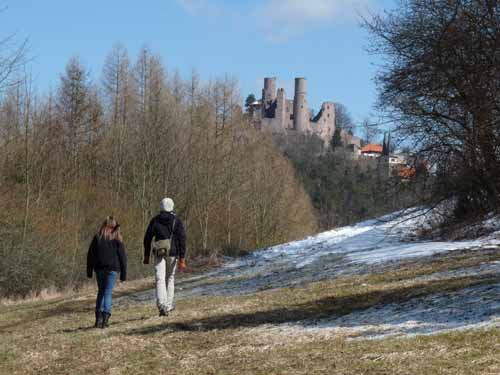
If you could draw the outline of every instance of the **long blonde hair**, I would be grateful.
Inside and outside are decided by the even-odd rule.
[[[120,230],[120,226],[117,222],[113,216],[108,216],[102,224],[98,234],[100,238],[104,238],[106,240],[117,240],[123,243],[123,239]]]

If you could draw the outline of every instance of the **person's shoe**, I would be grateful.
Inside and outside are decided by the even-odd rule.
[[[171,307],[166,309],[166,312],[169,313],[175,310],[175,305],[174,305]]]
[[[101,314],[103,315],[103,319],[101,323],[100,328],[104,329],[105,328],[109,327],[109,319],[111,315],[111,314],[104,312]]]
[[[166,309],[164,308],[160,308],[159,311],[159,315],[160,317],[164,317],[168,316],[168,313]]]
[[[96,319],[94,327],[96,328],[100,328],[102,324],[103,318],[103,313],[100,311],[96,311],[95,313]]]

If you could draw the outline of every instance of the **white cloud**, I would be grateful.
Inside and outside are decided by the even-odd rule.
[[[177,3],[187,12],[192,16],[203,18],[210,25],[223,23],[228,24],[232,24],[235,18],[238,18],[238,13],[233,3],[229,5],[221,0],[176,0]]]
[[[248,2],[213,0],[176,0],[179,5],[192,15],[203,17],[209,21],[214,19],[218,22],[228,22],[234,24],[231,19],[237,19],[237,26],[244,27],[256,27],[271,40],[276,42],[285,41],[292,37],[302,34],[315,27],[338,23],[352,22],[356,20],[358,14],[364,12],[379,0],[255,0]],[[240,22],[246,17],[246,22]]]
[[[257,12],[260,17],[262,28],[271,39],[278,41],[306,32],[310,28],[343,22],[351,22],[357,20],[357,14],[366,10],[375,0],[267,0]]]
[[[270,0],[268,7],[271,17],[293,22],[302,22],[312,20],[326,20],[335,16],[341,7],[345,6],[345,0],[339,0],[335,1],[329,0],[311,0],[307,1],[301,0]]]
[[[207,11],[207,10],[211,10],[213,5],[209,0],[177,0],[177,3],[188,12],[193,15],[200,15]]]

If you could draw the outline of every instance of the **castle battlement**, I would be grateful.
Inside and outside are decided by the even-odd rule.
[[[256,127],[263,130],[269,130],[273,132],[289,132],[293,131],[306,134],[315,134],[323,140],[328,145],[335,131],[335,104],[332,102],[326,102],[322,104],[321,109],[317,115],[311,118],[308,105],[307,96],[307,79],[300,77],[295,79],[295,88],[293,100],[288,100],[284,89],[276,87],[276,77],[268,77],[264,79],[264,87],[262,91],[262,99],[252,104],[252,117]]]

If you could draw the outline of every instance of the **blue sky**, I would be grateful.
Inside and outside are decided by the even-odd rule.
[[[293,95],[293,78],[301,75],[308,79],[309,100],[311,108],[319,108],[323,100],[345,103],[357,122],[374,114],[373,107],[376,95],[373,80],[377,59],[364,52],[370,38],[359,26],[359,15],[393,6],[395,0],[144,0],[91,0],[79,1],[57,0],[0,0],[0,5],[6,8],[0,15],[0,38],[15,33],[18,41],[28,37],[31,59],[30,68],[41,91],[57,87],[60,74],[71,56],[77,55],[89,71],[94,80],[100,79],[103,62],[114,44],[119,42],[126,46],[133,60],[141,47],[147,46],[161,56],[168,70],[178,69],[183,77],[187,79],[194,68],[205,80],[229,74],[238,79],[243,100],[250,91],[260,98],[263,76],[277,76],[279,87],[284,87],[290,99]]]

